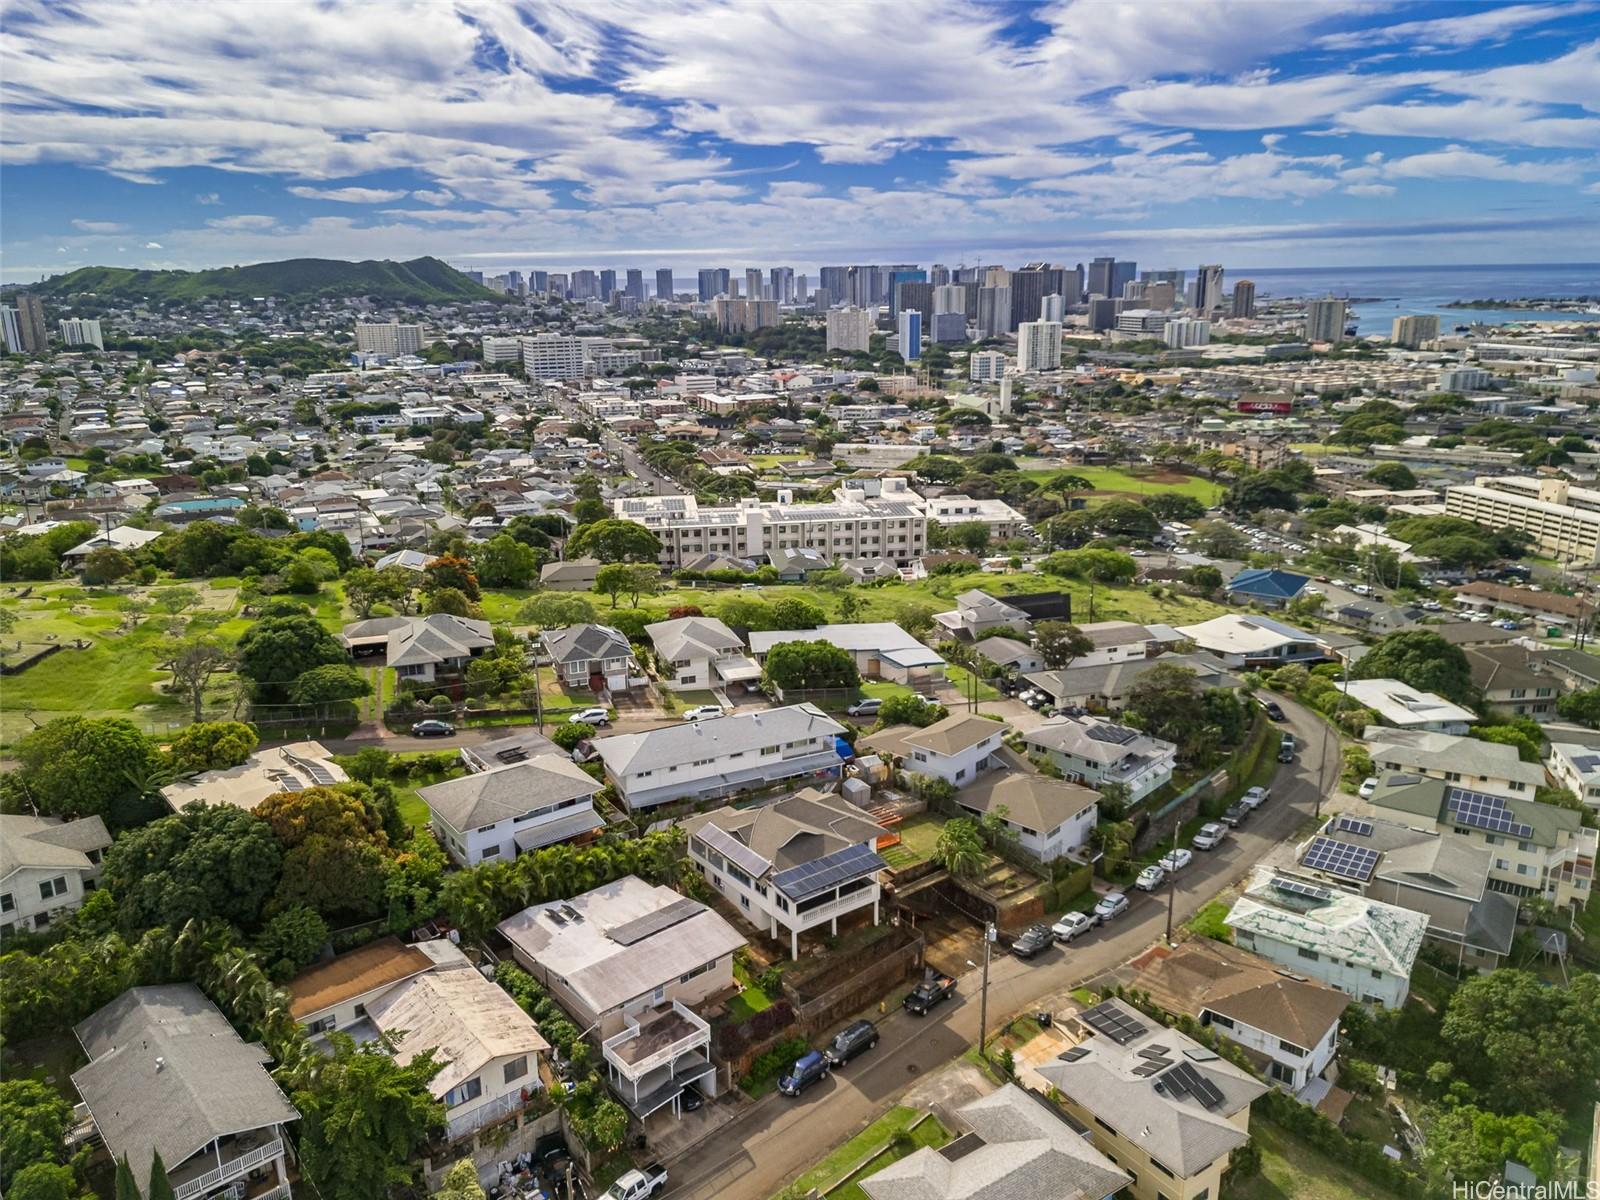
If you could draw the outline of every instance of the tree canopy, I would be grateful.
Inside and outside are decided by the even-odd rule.
[[[593,557],[604,563],[621,562],[654,562],[660,557],[661,543],[657,535],[639,523],[615,518],[605,518],[580,527],[573,534],[566,545],[566,556],[570,559]]]
[[[1434,693],[1459,704],[1472,705],[1478,700],[1477,690],[1472,682],[1470,665],[1463,651],[1435,633],[1419,629],[1394,632],[1381,640],[1351,667],[1351,676],[1362,679],[1393,678],[1419,690]]]
[[[28,734],[17,744],[18,778],[28,800],[46,814],[65,817],[109,814],[113,802],[138,790],[140,781],[149,778],[162,764],[155,744],[128,719],[72,717],[57,718]]]
[[[776,643],[767,653],[764,665],[767,680],[781,689],[815,689],[854,688],[859,682],[859,674],[853,657],[848,651],[825,641],[795,641]]]
[[[294,681],[306,672],[320,666],[349,663],[348,655],[337,639],[309,612],[299,614],[264,616],[241,635],[238,644],[238,669],[240,674],[253,681],[258,698],[266,702],[281,703],[287,699]]]
[[[1468,979],[1452,997],[1441,1027],[1441,1040],[1450,1051],[1459,1075],[1474,1086],[1474,1094],[1485,1106],[1506,1114],[1531,1113],[1550,1106],[1556,1097],[1570,1102],[1593,1095],[1600,1072],[1600,978],[1586,972],[1575,974],[1567,988],[1549,987],[1533,972],[1504,968]]]
[[[277,885],[283,852],[270,827],[250,812],[230,805],[206,806],[196,801],[177,813],[121,835],[105,855],[104,881],[117,900],[119,921],[124,930],[137,931],[160,925],[179,927],[192,918],[220,918],[247,930],[258,927],[263,907]]]

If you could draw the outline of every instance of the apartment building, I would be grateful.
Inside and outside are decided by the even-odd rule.
[[[1600,561],[1600,491],[1576,486],[1562,479],[1509,476],[1478,477],[1473,484],[1445,488],[1446,515],[1464,518],[1490,529],[1513,528],[1529,535],[1540,553],[1561,561],[1592,565]]]
[[[1027,519],[1023,515],[1002,500],[995,498],[977,499],[957,494],[950,494],[926,500],[926,514],[929,519],[938,521],[943,527],[974,522],[985,524],[989,529],[991,538],[1002,540],[1020,536]]]
[[[357,323],[355,327],[356,351],[390,357],[420,354],[423,348],[423,327],[419,324],[408,324],[395,322],[377,323]]]
[[[526,375],[530,380],[551,381],[571,381],[584,379],[586,354],[583,339],[552,333],[544,333],[521,339],[521,355]]]
[[[870,340],[875,328],[874,312],[861,308],[847,307],[828,311],[826,318],[826,338],[825,347],[827,351],[866,352],[870,350]]]

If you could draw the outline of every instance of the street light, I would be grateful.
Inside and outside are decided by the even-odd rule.
[[[998,932],[995,924],[990,922],[986,924],[984,943],[984,955],[982,967],[983,974],[980,998],[980,1034],[978,1044],[978,1050],[981,1058],[985,1050],[987,1025],[987,994],[989,983],[989,969],[992,945],[996,941]],[[968,958],[967,965],[971,967],[978,965]]]

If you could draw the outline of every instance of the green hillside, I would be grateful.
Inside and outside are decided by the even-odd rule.
[[[31,291],[56,299],[92,292],[102,299],[135,299],[192,301],[210,299],[243,299],[266,296],[289,300],[370,296],[393,302],[438,303],[497,298],[498,294],[479,285],[437,258],[424,257],[405,262],[370,260],[358,262],[307,258],[197,271],[155,271],[110,267],[85,267],[29,287]]]

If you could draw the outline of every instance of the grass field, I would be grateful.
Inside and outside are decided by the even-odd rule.
[[[930,859],[944,823],[940,818],[923,813],[909,818],[898,829],[902,842],[886,849],[881,855],[891,868],[898,870]]]
[[[799,1178],[784,1194],[806,1195],[809,1189],[827,1190],[828,1200],[867,1200],[858,1182],[923,1146],[939,1147],[950,1141],[950,1134],[934,1118],[909,1107],[897,1106],[832,1152]],[[909,1134],[911,1145],[904,1148],[895,1144],[897,1135]],[[858,1170],[850,1171],[858,1163],[862,1164]]]
[[[1251,1122],[1250,1135],[1262,1152],[1262,1169],[1259,1174],[1243,1181],[1235,1181],[1223,1190],[1224,1200],[1395,1200],[1394,1194],[1378,1187],[1340,1162],[1324,1155],[1302,1140],[1265,1120],[1259,1118]]]
[[[1022,463],[1024,476],[1039,483],[1061,474],[1079,475],[1090,481],[1095,491],[1087,494],[1090,500],[1111,498],[1115,496],[1134,498],[1165,492],[1188,495],[1208,506],[1216,504],[1227,489],[1201,476],[1193,476],[1165,467],[1145,466],[1124,468],[1099,466],[1034,468]]]

